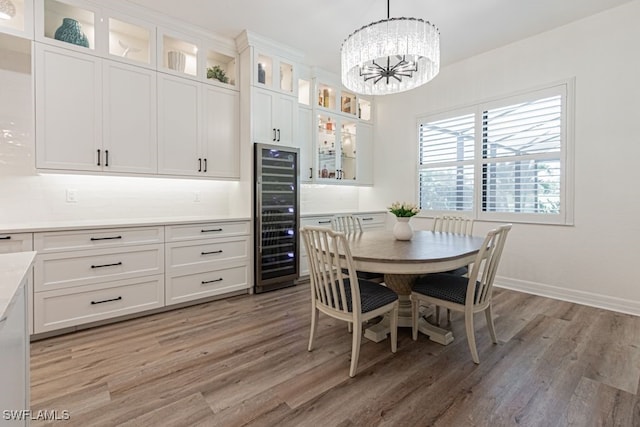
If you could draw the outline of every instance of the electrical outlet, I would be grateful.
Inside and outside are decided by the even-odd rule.
[[[66,202],[69,203],[75,203],[78,201],[77,196],[77,190],[75,189],[67,189],[66,192]]]
[[[199,191],[194,191],[194,202],[200,202],[201,198],[201,192]]]

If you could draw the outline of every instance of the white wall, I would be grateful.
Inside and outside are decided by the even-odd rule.
[[[632,313],[640,315],[640,288],[637,284],[637,258],[640,253],[640,97],[640,55],[637,50],[640,37],[640,0],[443,68],[435,80],[412,92],[377,99],[376,172],[376,191],[379,198],[389,200],[416,200],[416,168],[417,162],[416,117],[422,114],[450,109],[574,77],[576,82],[575,137],[575,227],[515,224],[508,240],[498,277],[499,284],[536,293]],[[475,232],[486,232],[493,224],[478,222]],[[429,228],[430,220],[414,219],[414,226]],[[408,173],[402,174],[392,165],[403,165]]]

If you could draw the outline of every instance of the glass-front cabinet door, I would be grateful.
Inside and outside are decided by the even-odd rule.
[[[198,50],[197,43],[184,37],[179,36],[175,34],[170,34],[164,33],[161,40],[162,46],[161,50],[162,57],[159,63],[163,69],[177,75],[186,75],[194,77],[198,76]]]
[[[258,86],[293,95],[297,94],[296,86],[297,80],[293,61],[289,61],[279,57],[261,52],[256,52],[254,61],[255,73],[254,83]]]
[[[155,66],[155,30],[150,24],[138,23],[134,23],[130,19],[111,16],[105,19],[107,24],[108,38],[108,52],[111,57],[138,65]]]
[[[347,181],[350,180],[356,180],[357,176],[356,147],[356,122],[352,120],[345,120],[341,123],[340,134],[340,158],[339,179]]]
[[[33,30],[32,24],[33,20],[33,4],[32,0],[4,0],[0,2],[0,32],[6,33],[30,39],[32,38]]]
[[[339,157],[336,153],[340,149],[335,145],[339,145],[339,141],[336,137],[337,132],[336,127],[336,121],[329,116],[321,114],[317,116],[318,124],[317,147],[317,162],[318,160],[317,174],[316,178],[319,180],[334,180],[339,178],[338,173],[339,168],[338,163]]]
[[[213,82],[227,84],[232,86],[236,86],[236,58],[232,56],[210,49],[203,49],[204,55],[203,63],[205,68],[203,72],[208,82]]]
[[[36,24],[37,32],[36,37],[48,43],[55,44],[69,48],[99,50],[96,45],[96,13],[95,9],[89,9],[83,3],[75,2],[63,2],[55,0],[43,0],[43,3],[37,3],[41,6]]]

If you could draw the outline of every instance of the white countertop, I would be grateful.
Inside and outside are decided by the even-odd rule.
[[[34,223],[14,224],[0,224],[0,234],[5,233],[35,232],[48,231],[57,231],[99,228],[131,227],[146,226],[178,225],[182,224],[227,221],[247,221],[251,219],[250,217],[220,216],[197,216],[179,217],[174,216],[170,217],[138,218],[106,219],[79,220],[57,221],[50,221]]]
[[[5,318],[9,311],[13,303],[17,292],[24,278],[33,262],[36,252],[17,252],[19,253],[0,254],[0,320]],[[1,329],[4,322],[0,322]]]

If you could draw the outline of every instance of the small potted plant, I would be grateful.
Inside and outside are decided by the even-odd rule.
[[[389,207],[389,211],[397,217],[397,221],[393,228],[394,237],[398,240],[411,240],[413,235],[413,231],[409,221],[412,216],[416,215],[420,211],[417,205],[405,202],[395,202]]]
[[[216,65],[215,66],[207,68],[207,79],[215,79],[223,83],[227,83],[229,82],[229,78],[230,77],[226,76],[225,72],[220,66]]]

